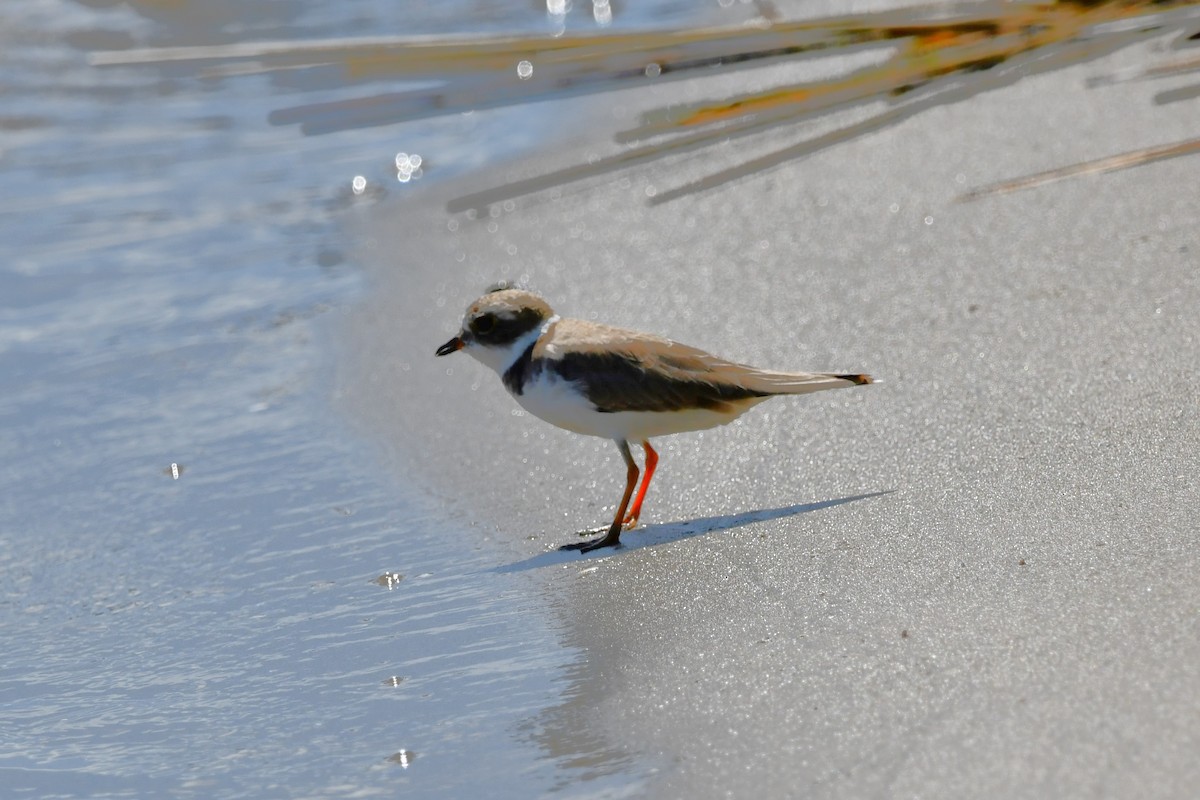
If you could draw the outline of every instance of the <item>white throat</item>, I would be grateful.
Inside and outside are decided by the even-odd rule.
[[[560,320],[560,316],[556,314],[548,319],[540,326],[531,330],[506,347],[491,347],[473,343],[466,348],[467,353],[481,363],[502,375],[519,359],[524,352],[540,338],[549,331],[552,326]]]

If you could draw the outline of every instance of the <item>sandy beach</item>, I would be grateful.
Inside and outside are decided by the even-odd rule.
[[[399,464],[512,554],[497,570],[528,572],[587,660],[571,712],[603,736],[603,746],[656,764],[648,797],[1189,797],[1200,777],[1200,550],[1196,543],[1200,446],[1198,358],[1200,159],[1187,158],[958,203],[974,187],[1197,135],[1195,103],[1156,104],[1146,83],[1094,80],[1151,64],[1163,48],[1151,39],[1100,59],[1025,78],[717,188],[655,205],[655,194],[819,131],[825,120],[494,206],[474,219],[444,211],[456,197],[612,152],[610,130],[666,97],[651,90],[559,104],[565,142],[512,165],[378,207],[359,236],[376,290],[347,323],[343,394]],[[434,359],[433,349],[456,331],[462,310],[488,284],[507,277],[543,292],[559,313],[652,331],[739,361],[781,369],[871,372],[880,385],[769,402],[727,428],[660,439],[661,464],[639,529],[623,536],[624,548],[582,556],[554,551],[580,529],[605,523],[617,501],[624,472],[612,443],[570,435],[522,413],[492,373],[466,357]]]

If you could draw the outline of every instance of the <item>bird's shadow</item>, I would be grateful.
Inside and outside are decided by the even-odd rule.
[[[624,534],[621,544],[614,548],[604,548],[583,555],[583,558],[623,555],[632,551],[677,541],[712,532],[737,528],[748,524],[784,518],[893,493],[893,489],[810,503],[681,521],[657,524]],[[492,569],[492,573],[513,573],[581,561],[580,554],[576,551],[552,550]]]

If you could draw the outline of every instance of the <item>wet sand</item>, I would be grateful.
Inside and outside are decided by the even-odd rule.
[[[598,747],[657,763],[648,796],[1189,796],[1200,777],[1200,660],[1196,474],[1200,473],[1198,337],[1200,158],[1181,159],[959,204],[954,199],[973,187],[1196,135],[1194,104],[1156,104],[1146,83],[1118,82],[1085,91],[1088,81],[1152,62],[1153,41],[950,104],[716,190],[651,205],[651,195],[818,131],[823,121],[495,207],[475,220],[443,211],[455,197],[613,151],[605,133],[663,96],[629,93],[559,104],[567,141],[522,162],[377,207],[361,236],[375,291],[347,324],[343,395],[398,462],[510,554],[497,571],[529,571],[587,661],[568,713],[603,735]],[[491,281],[515,278],[541,291],[560,313],[653,331],[737,360],[782,369],[871,372],[880,385],[768,402],[727,428],[658,440],[662,461],[639,528],[620,549],[583,556],[553,550],[583,528],[606,523],[619,496],[624,470],[611,442],[574,436],[521,413],[493,373],[465,357],[434,359],[432,350],[455,331],[463,308]]]
[[[294,82],[237,74],[199,78],[155,65],[124,48],[292,39],[296,42],[421,29],[410,8],[355,2],[113,4],[15,0],[0,7],[0,346],[0,619],[6,649],[0,669],[0,796],[45,798],[531,797],[578,785],[611,796],[630,790],[640,776],[628,755],[604,750],[572,717],[569,692],[577,659],[520,575],[492,574],[496,556],[422,486],[378,468],[370,441],[358,438],[334,406],[332,332],[364,288],[343,224],[384,195],[406,191],[396,180],[396,133],[374,128],[312,139],[266,123],[268,111],[312,96]],[[438,155],[434,175],[503,157],[531,136],[497,115],[472,125],[411,124],[402,133],[404,148]],[[442,3],[423,22],[483,26],[471,3]],[[96,47],[133,57],[133,66],[96,69]],[[371,190],[353,194],[353,177],[366,177]]]

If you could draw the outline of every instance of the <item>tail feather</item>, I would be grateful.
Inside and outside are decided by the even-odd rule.
[[[874,382],[870,375],[862,374],[793,373],[754,370],[752,374],[742,378],[746,384],[766,394],[802,394],[852,386],[869,384]]]

